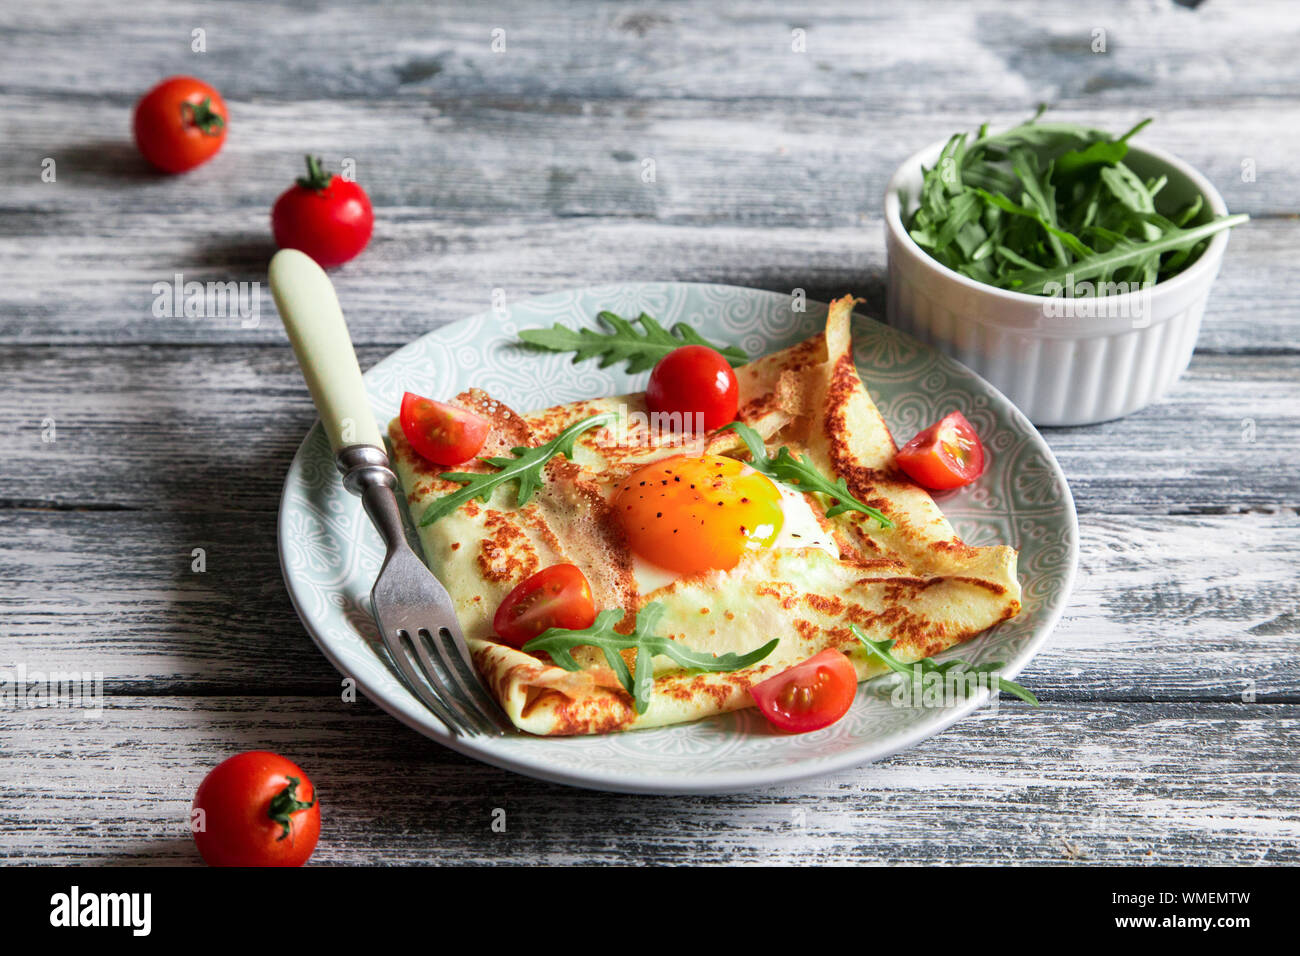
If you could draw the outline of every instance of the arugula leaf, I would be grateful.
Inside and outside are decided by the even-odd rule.
[[[528,642],[521,649],[526,652],[545,651],[556,665],[568,671],[578,671],[582,668],[572,656],[573,647],[591,646],[599,649],[624,688],[632,695],[637,714],[645,713],[653,686],[652,658],[657,655],[667,656],[685,668],[709,672],[735,671],[752,665],[769,656],[779,644],[778,638],[747,654],[729,653],[717,656],[692,650],[673,640],[653,633],[666,608],[660,602],[651,602],[640,608],[632,634],[622,634],[614,629],[624,616],[623,609],[613,608],[601,611],[592,626],[582,629],[550,628]],[[620,651],[636,649],[636,674],[631,673]]]
[[[1000,691],[1005,691],[1034,706],[1039,706],[1039,702],[1035,695],[1018,683],[998,677],[995,672],[1005,665],[1001,662],[993,662],[983,665],[973,666],[961,660],[952,660],[939,663],[928,657],[908,664],[900,661],[890,653],[894,641],[874,642],[867,638],[856,624],[849,624],[850,631],[866,648],[870,655],[881,661],[892,671],[915,678],[918,665],[921,674],[933,672],[945,676],[949,671],[960,670],[976,674],[990,674],[993,678],[994,686]]]
[[[439,475],[441,479],[462,483],[464,487],[440,497],[425,511],[418,526],[424,527],[453,512],[463,504],[476,497],[486,503],[496,487],[508,481],[517,481],[517,505],[522,506],[528,502],[541,484],[541,468],[558,453],[572,459],[576,437],[593,428],[614,420],[618,415],[612,411],[595,415],[571,425],[550,441],[536,448],[517,446],[512,449],[513,457],[499,456],[480,460],[500,470],[493,472],[446,472]]]
[[[1040,294],[1048,283],[1063,283],[1071,273],[1075,281],[1088,280],[1107,271],[1142,260],[1152,255],[1187,248],[1218,232],[1247,221],[1250,217],[1244,213],[1218,219],[1189,229],[1178,229],[1168,232],[1160,239],[1145,243],[1138,243],[1113,234],[1107,236],[1113,243],[1112,249],[1105,253],[1099,253],[1094,258],[1052,271],[1036,271],[1031,274],[1009,273],[1007,277],[1017,291]]]
[[[1059,249],[1058,261],[1065,261],[1063,244],[1068,246],[1075,255],[1082,257],[1093,255],[1094,252],[1073,235],[1047,220],[1045,213],[1039,209],[1026,208],[1015,203],[1003,196],[989,193],[982,189],[975,189],[976,194],[993,206],[1003,211],[1034,220],[1047,232],[1051,240],[1059,244],[1053,248]]]
[[[865,514],[875,519],[882,528],[893,528],[893,522],[880,511],[857,500],[848,489],[844,477],[832,482],[805,459],[796,459],[784,445],[774,458],[769,458],[762,438],[755,430],[741,422],[733,422],[719,430],[734,430],[750,451],[750,464],[756,470],[801,492],[817,492],[835,499],[836,503],[824,512],[829,519],[850,510]]]
[[[1137,124],[1117,140],[1104,140],[1094,141],[1082,150],[1072,150],[1064,154],[1057,160],[1055,168],[1058,175],[1067,176],[1092,166],[1101,165],[1112,166],[1124,160],[1128,150],[1127,141],[1152,122],[1152,118],[1146,118]]]
[[[1040,173],[1036,154],[1026,149],[1019,149],[1012,152],[1012,168],[1024,189],[1025,201],[1033,208],[1040,223],[1047,233],[1048,241],[1058,261],[1063,265],[1068,262],[1062,240],[1069,234],[1060,231],[1056,223],[1055,191],[1049,183],[1053,165],[1049,163],[1046,173]]]
[[[1177,214],[1173,220],[1175,225],[1179,227],[1184,227],[1193,220],[1203,207],[1203,198],[1199,193],[1189,205]]]
[[[748,363],[748,355],[738,347],[716,345],[706,340],[687,324],[678,321],[669,332],[656,320],[643,311],[637,318],[644,332],[638,332],[631,322],[609,311],[601,311],[597,318],[612,331],[604,332],[588,328],[571,329],[558,322],[549,329],[524,329],[518,335],[524,342],[551,351],[575,351],[574,363],[600,355],[600,368],[625,360],[627,372],[636,373],[650,369],[669,352],[685,345],[703,345],[718,351],[733,367]]]

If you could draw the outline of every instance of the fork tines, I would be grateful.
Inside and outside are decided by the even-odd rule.
[[[500,707],[487,693],[472,668],[472,663],[459,651],[454,637],[447,628],[394,628],[391,640],[384,629],[386,646],[409,686],[452,732],[464,736],[482,735],[500,736],[512,728]]]

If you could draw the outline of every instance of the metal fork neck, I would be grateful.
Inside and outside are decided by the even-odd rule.
[[[391,488],[396,487],[397,481],[385,452],[376,446],[363,444],[346,446],[339,451],[336,457],[336,465],[341,473],[344,487],[354,495],[362,496],[365,489],[374,485],[385,485]]]
[[[336,457],[336,463],[342,475],[342,483],[349,492],[362,498],[363,505],[372,522],[389,548],[405,547],[405,537],[395,495],[398,480],[389,465],[389,459],[382,449],[369,445],[353,445],[342,448]]]

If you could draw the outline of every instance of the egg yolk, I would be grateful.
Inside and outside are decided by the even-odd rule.
[[[734,568],[745,552],[771,546],[781,530],[783,519],[781,494],[771,480],[740,461],[720,456],[694,456],[678,455],[656,461],[635,471],[617,487],[611,502],[630,548],[645,561],[682,574]]]

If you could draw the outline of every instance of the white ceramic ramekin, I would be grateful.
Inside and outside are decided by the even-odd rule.
[[[909,157],[890,179],[884,200],[888,274],[887,318],[890,324],[932,344],[969,366],[1001,391],[1037,425],[1073,425],[1099,422],[1127,415],[1160,397],[1189,365],[1209,292],[1220,266],[1230,229],[1216,233],[1198,259],[1181,273],[1146,290],[1086,299],[1058,299],[1001,290],[962,276],[932,258],[908,236],[901,217],[915,208],[925,167],[934,165],[944,145],[942,140]],[[1179,207],[1201,193],[1208,214],[1226,215],[1225,202],[1212,185],[1194,169],[1168,153],[1149,147],[1131,146],[1125,162],[1141,177],[1167,175],[1168,183],[1158,197],[1158,206]],[[900,189],[912,204],[905,211],[900,201]],[[1098,314],[1068,314],[1083,308]]]

